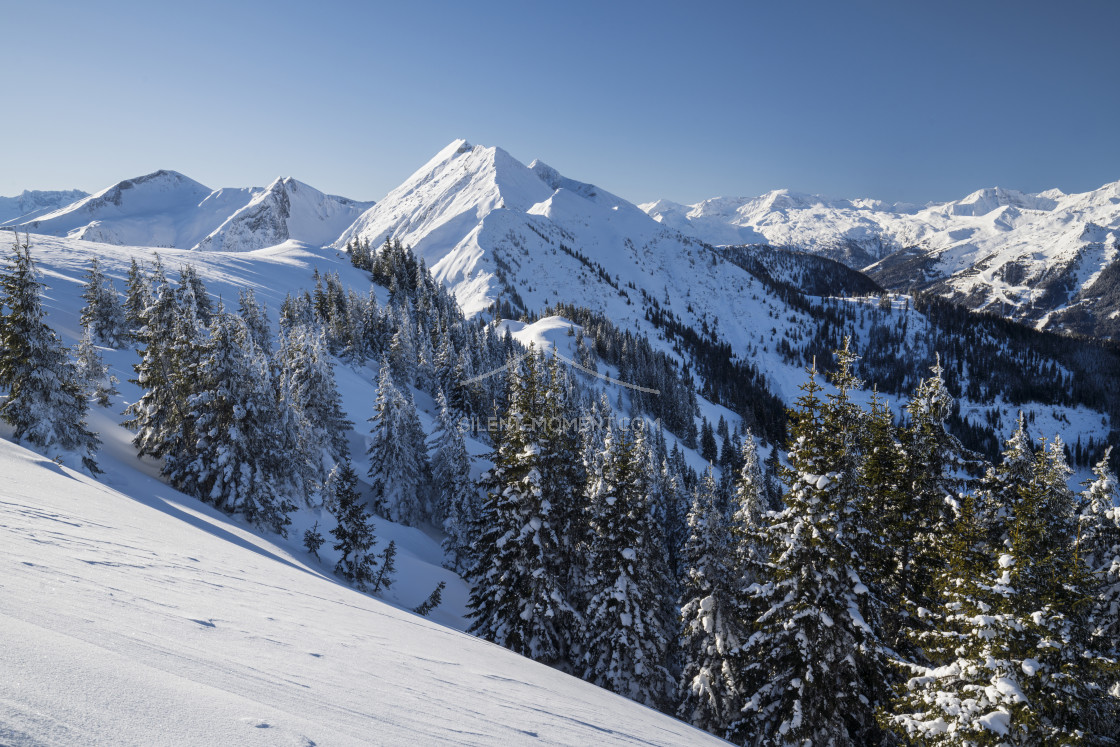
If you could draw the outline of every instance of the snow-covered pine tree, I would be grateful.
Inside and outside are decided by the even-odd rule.
[[[44,450],[55,450],[78,453],[84,468],[92,474],[101,473],[94,458],[101,441],[86,426],[87,402],[84,385],[59,338],[46,323],[41,301],[43,286],[31,255],[29,238],[20,243],[17,235],[12,251],[0,273],[0,388],[7,391],[7,397],[0,405],[0,418],[14,427],[14,436]]]
[[[470,478],[470,459],[466,449],[460,414],[451,409],[442,390],[436,395],[439,410],[435,433],[432,439],[432,480],[434,492],[438,497],[436,516],[442,523],[445,535],[443,544],[447,567],[458,572],[466,571],[469,566],[477,523],[477,490]]]
[[[281,395],[294,411],[298,443],[295,448],[306,468],[304,480],[310,495],[323,495],[325,483],[332,470],[348,458],[347,433],[352,425],[343,412],[332,363],[321,330],[302,324],[292,324],[282,334],[277,358]],[[261,330],[255,328],[254,315],[250,313],[246,323],[255,342]],[[249,299],[243,299],[242,316],[245,320],[245,310],[256,308],[254,303],[246,303]],[[267,332],[267,324],[262,328]]]
[[[568,571],[564,583],[570,606],[575,610],[579,608],[577,600],[583,587],[586,568],[585,549],[588,539],[585,505],[587,474],[582,463],[579,401],[572,382],[561,367],[558,358],[554,355],[549,358],[542,371],[543,399],[540,412],[539,461],[542,508],[547,511],[558,541],[559,564]],[[576,615],[562,622],[569,632],[566,658],[574,659],[579,638],[575,631],[581,623]]]
[[[199,368],[199,386],[185,403],[197,417],[195,424],[197,439],[190,460],[177,466],[171,479],[226,512],[243,514],[248,520],[283,535],[291,521],[288,514],[295,509],[288,492],[295,481],[290,473],[294,460],[284,447],[290,442],[282,431],[284,420],[271,378],[270,363],[256,347],[249,329],[239,317],[223,313],[214,317]]]
[[[591,540],[587,587],[588,599],[583,649],[585,658],[584,679],[654,708],[666,708],[675,682],[665,665],[671,632],[663,628],[662,589],[654,564],[663,558],[660,552],[649,545],[656,532],[649,528],[651,502],[637,441],[633,432],[621,427],[612,429],[606,446],[607,455],[601,474],[591,482],[590,526]]]
[[[542,417],[547,408],[541,357],[531,347],[529,355],[508,373],[508,408],[492,459],[494,466],[481,480],[487,495],[480,514],[481,531],[477,540],[476,559],[469,575],[472,586],[470,600],[471,632],[521,654],[553,666],[566,666],[571,649],[574,613],[567,586],[569,570],[565,564],[564,541],[556,525],[557,513],[544,497],[542,467],[543,438]]]
[[[949,553],[945,543],[952,533],[955,517],[953,508],[966,484],[961,475],[965,470],[965,448],[945,427],[953,408],[953,398],[946,388],[939,357],[930,377],[921,382],[906,408],[909,422],[899,433],[903,455],[900,489],[892,494],[898,502],[891,506],[892,522],[879,521],[886,534],[884,545],[893,550],[884,596],[887,608],[898,612],[886,626],[886,640],[899,652],[920,658],[921,644],[912,634],[926,628],[932,619],[919,613],[934,606],[935,579]]]
[[[414,337],[412,315],[409,311],[407,306],[398,306],[394,310],[397,321],[397,327],[391,339],[386,357],[387,366],[397,386],[403,389],[411,387],[415,381],[418,363],[417,358],[416,343]]]
[[[899,606],[887,606],[886,599],[899,603],[904,574],[909,573],[908,558],[914,512],[911,506],[912,495],[910,486],[906,485],[906,455],[900,442],[889,405],[875,392],[871,399],[869,411],[859,434],[861,458],[857,478],[861,490],[860,497],[863,528],[857,539],[857,550],[862,561],[861,578],[869,589],[868,596],[878,602],[879,613],[865,616],[879,625],[877,631],[882,640],[893,642],[903,623],[903,609]]]
[[[921,742],[984,745],[1109,744],[1117,732],[1117,698],[1106,693],[1116,667],[1094,645],[1091,614],[1092,586],[1090,575],[1076,557],[1075,499],[1065,482],[1069,473],[1060,439],[1032,453],[1021,416],[1018,430],[1007,442],[1002,465],[993,469],[980,492],[992,524],[977,527],[970,495],[963,499],[950,571],[942,576],[936,624],[923,637],[932,667],[918,667],[882,721],[904,737]]]
[[[1112,447],[1108,447],[1094,469],[1095,478],[1082,494],[1079,552],[1080,559],[1092,574],[1093,597],[1092,624],[1099,646],[1111,658],[1120,658],[1120,490],[1116,476],[1109,467]],[[1120,698],[1120,690],[1114,694]]]
[[[196,268],[191,264],[187,264],[180,267],[178,293],[181,306],[190,305],[201,326],[208,327],[214,315],[214,305]]]
[[[152,293],[151,282],[134,256],[130,262],[130,267],[126,282],[126,290],[124,307],[125,319],[130,335],[140,330],[144,325],[144,312],[150,305],[152,301],[151,295]]]
[[[116,348],[123,344],[127,336],[125,313],[118,294],[111,281],[101,271],[98,258],[94,257],[86,274],[86,284],[81,297],[87,302],[81,311],[80,319],[83,326],[91,330],[95,339],[103,344]]]
[[[372,550],[375,540],[373,521],[357,489],[357,476],[349,460],[345,460],[336,479],[331,482],[334,492],[331,502],[337,507],[337,525],[329,533],[337,539],[332,548],[341,554],[334,571],[353,584],[360,590],[365,591],[374,580],[378,563]]]
[[[239,292],[239,302],[238,313],[247,327],[256,347],[266,355],[272,355],[272,335],[267,315],[267,309],[257,302],[252,288],[241,288]]]
[[[378,391],[367,453],[370,457],[371,466],[368,474],[373,492],[374,509],[390,520],[410,526],[417,526],[431,518],[425,499],[430,480],[426,441],[410,392],[397,386],[389,365],[382,364],[378,381]]]
[[[86,327],[75,351],[75,362],[77,375],[89,397],[93,399],[100,407],[108,407],[110,403],[110,397],[120,394],[115,385],[117,381],[115,377],[111,376],[93,342],[93,336],[89,327]]]
[[[717,486],[710,467],[696,488],[687,521],[690,533],[684,547],[685,572],[681,611],[681,655],[683,666],[678,717],[717,736],[726,736],[732,724],[739,719],[743,696],[735,654],[745,637],[738,601],[740,593],[735,572],[735,557],[727,519],[717,504]]]
[[[770,525],[766,540],[772,549],[769,577],[761,579],[754,596],[764,612],[753,624],[753,634],[744,645],[745,670],[741,673],[748,685],[743,723],[736,725],[736,733],[752,735],[764,745],[847,745],[868,743],[874,724],[873,702],[885,679],[885,662],[879,640],[863,616],[868,589],[859,577],[863,562],[857,551],[861,527],[856,445],[860,423],[859,410],[847,396],[855,381],[850,368],[854,358],[846,346],[837,352],[838,370],[832,379],[838,390],[823,404],[814,366],[808,370],[809,378],[791,416],[790,468],[784,474],[788,489],[785,508]]]

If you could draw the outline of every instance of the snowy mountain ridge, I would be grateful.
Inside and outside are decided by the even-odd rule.
[[[14,225],[28,222],[40,216],[87,197],[89,193],[79,190],[45,191],[34,190],[25,190],[15,197],[0,197],[0,226]]]
[[[1081,194],[1065,194],[1057,188],[1034,194],[999,188],[980,189],[959,200],[920,206],[865,200],[834,200],[780,190],[755,198],[718,198],[691,205],[659,201],[640,206],[659,222],[715,245],[768,244],[821,254],[865,271],[883,285],[899,289],[926,288],[974,308],[992,310],[1048,328],[1115,337],[1120,331],[1119,307],[1111,279],[1098,286],[1102,273],[1119,274],[1116,263],[1120,231],[1120,181]]]
[[[48,212],[10,222],[6,225],[35,233],[74,238],[110,244],[208,250],[248,251],[279,244],[290,239],[320,246],[331,241],[364,210],[373,205],[323,193],[289,177],[276,179],[268,188],[226,188],[214,190],[176,171],[163,170],[126,180]]]

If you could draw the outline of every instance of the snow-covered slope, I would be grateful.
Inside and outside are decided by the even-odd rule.
[[[78,190],[50,191],[26,190],[16,197],[0,197],[0,226],[22,224],[89,196],[88,193]]]
[[[240,745],[447,744],[718,744],[719,740],[613,694],[345,587],[316,566],[153,480],[128,478],[122,491],[69,470],[9,442],[0,439],[0,630],[0,743],[8,745],[149,744]]]
[[[315,246],[322,246],[331,243],[363,213],[374,204],[323,193],[301,182],[288,177],[277,179],[197,244],[199,250],[249,251],[294,240]]]
[[[640,206],[661,223],[716,245],[764,243],[821,254],[866,271],[878,282],[895,288],[926,287],[975,308],[985,308],[1050,327],[1115,336],[1120,333],[1120,315],[1109,300],[1115,289],[1096,285],[1102,273],[1117,260],[1120,243],[1120,181],[1087,193],[1066,195],[1056,189],[1034,194],[996,188],[982,189],[959,200],[922,207],[865,200],[833,200],[781,190],[755,198],[719,198],[688,206],[662,201]]]

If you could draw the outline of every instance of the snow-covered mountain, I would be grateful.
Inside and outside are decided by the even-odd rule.
[[[10,225],[38,233],[112,244],[189,249],[247,251],[276,245],[292,239],[319,247],[333,241],[354,219],[373,204],[322,193],[291,178],[279,178],[266,188],[229,188],[213,190],[177,172],[162,170],[141,177],[125,180],[97,193],[29,220],[11,221]]]
[[[1066,195],[1056,189],[1034,194],[997,188],[981,189],[959,200],[923,206],[884,203],[872,200],[835,200],[777,190],[757,198],[720,198],[686,206],[662,200],[640,206],[657,221],[712,244],[769,244],[820,254],[866,271],[877,281],[892,288],[929,288],[958,302],[1032,322],[1042,327],[1113,336],[1120,334],[1120,306],[1116,286],[1118,248],[1120,244],[1120,185],[1120,181],[1086,193]]]
[[[426,262],[436,277],[451,288],[467,314],[476,314],[500,298],[513,298],[527,310],[539,310],[556,301],[575,303],[604,314],[625,328],[635,324],[651,331],[645,316],[646,297],[696,327],[716,325],[731,344],[741,350],[761,340],[761,331],[751,321],[772,312],[798,313],[766,295],[755,277],[721,258],[700,242],[656,222],[636,206],[596,186],[568,179],[538,160],[527,167],[500,148],[476,146],[460,140],[451,144],[358,219],[334,246],[341,248],[354,238],[376,247],[390,237],[412,247]]]
[[[23,224],[22,228],[37,233],[75,238],[120,245],[190,248],[238,209],[247,204],[257,190],[249,189],[224,189],[215,191],[175,171],[161,170],[147,175],[125,180],[72,204]]]
[[[56,210],[88,196],[88,193],[78,190],[49,191],[25,190],[20,195],[12,197],[0,197],[0,226],[14,225],[25,223],[45,214]]]
[[[343,197],[325,194],[297,180],[287,177],[277,179],[267,188],[253,197],[249,203],[234,213],[195,246],[200,250],[250,251],[294,240],[315,246],[321,246],[331,243],[365,211],[372,206],[374,202],[360,202]]]
[[[906,217],[917,211],[920,207],[903,203],[889,204],[874,200],[837,200],[785,190],[775,190],[754,198],[715,198],[692,205],[681,205],[664,199],[639,206],[658,222],[714,245],[766,244],[794,248],[840,260],[858,269],[891,252]]]
[[[917,241],[864,270],[873,278],[890,287],[912,286],[929,289],[973,308],[984,309],[1033,323],[1041,328],[1120,338],[1120,181],[1086,193],[1065,195],[1055,189],[1034,195],[1000,190],[982,190],[961,201],[928,208],[917,215],[927,225]]]

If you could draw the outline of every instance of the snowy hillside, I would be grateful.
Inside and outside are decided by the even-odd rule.
[[[52,191],[25,190],[20,195],[13,197],[0,197],[0,226],[21,224],[58,209],[88,196],[85,192],[78,190]]]
[[[434,744],[717,744],[718,740],[630,701],[347,588],[305,557],[229,521],[224,515],[122,465],[112,463],[101,483],[0,439],[0,522],[6,540],[0,544],[0,626],[5,632],[0,654],[0,743],[8,745],[71,744],[210,744],[309,745],[413,743]]]
[[[926,288],[971,307],[990,310],[1050,328],[1113,336],[1120,332],[1120,308],[1111,276],[1120,250],[1120,185],[1119,181],[1088,193],[1065,195],[1056,189],[1034,194],[996,188],[978,190],[962,199],[923,207],[866,200],[834,200],[780,190],[755,198],[720,198],[686,206],[662,200],[640,206],[659,222],[712,244],[772,244],[820,254],[866,270],[879,283],[899,289]]]
[[[279,244],[289,240],[295,240],[314,246],[323,246],[332,242],[366,210],[372,206],[373,202],[359,202],[346,198],[325,194],[289,177],[277,179],[197,244],[196,248],[203,251],[249,251]]]
[[[268,188],[229,188],[213,190],[179,173],[165,170],[128,180],[50,212],[8,223],[31,232],[120,245],[209,250],[250,251],[294,240],[320,247],[335,240],[371,203],[325,194],[289,177],[276,179]]]

